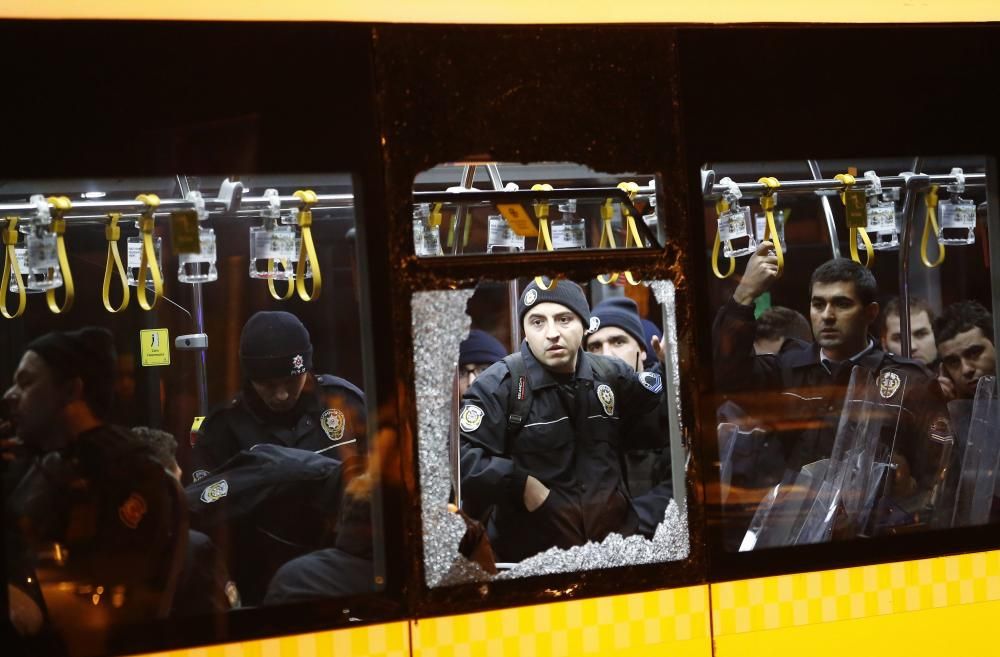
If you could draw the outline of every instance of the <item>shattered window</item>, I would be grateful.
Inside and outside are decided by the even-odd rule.
[[[680,439],[673,284],[664,280],[624,287],[603,284],[597,279],[577,283],[565,279],[530,278],[506,282],[481,281],[475,288],[417,292],[412,298],[425,572],[429,587],[679,560],[688,557],[689,544],[684,495],[687,452]]]
[[[711,245],[709,302],[715,312],[712,334],[719,486],[710,486],[709,520],[719,528],[727,551],[745,551],[977,525],[995,521],[998,450],[993,308],[995,291],[990,286],[991,237],[987,228],[987,189],[986,160],[981,157],[919,157],[817,161],[706,164],[702,171],[706,238]]]

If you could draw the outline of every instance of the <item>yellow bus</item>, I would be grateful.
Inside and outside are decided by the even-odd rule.
[[[980,390],[943,397],[950,374],[943,352],[916,364],[916,326],[964,300],[996,308],[997,152],[991,73],[1000,61],[996,8],[984,3],[846,3],[835,7],[554,4],[501,6],[283,3],[148,4],[31,2],[0,9],[8,94],[0,185],[5,267],[0,290],[5,453],[6,654],[121,655],[712,655],[989,650],[988,622],[1000,601],[1000,554],[991,513],[998,444],[990,372],[975,374]],[[462,360],[469,330],[481,331],[510,354],[520,350],[525,289],[548,287],[580,283],[592,311],[610,300],[628,300],[662,347],[659,365],[648,333],[639,349],[662,384],[655,446],[616,451],[621,494],[633,510],[648,502],[655,520],[524,555],[506,551],[489,514],[475,513],[465,453],[476,415],[463,412],[462,378],[486,374],[491,360]],[[147,607],[125,587],[72,570],[89,543],[24,539],[22,473],[42,466],[49,451],[20,438],[23,356],[43,335],[106,328],[116,352],[113,369],[93,381],[115,393],[107,422],[174,445],[180,484],[169,488],[179,517],[165,542],[148,545],[157,594]],[[754,303],[753,320],[779,305],[813,320],[813,271],[833,256],[855,261],[878,281],[877,309],[899,296],[900,348],[883,344],[884,311],[866,322],[871,350],[908,359],[895,380],[876,370],[841,371],[830,408],[781,399],[726,378],[713,319],[747,277],[748,258],[766,241],[761,257],[780,258],[780,275]],[[244,327],[259,311],[290,313],[309,336],[308,387],[291,414],[267,406],[248,369]],[[207,466],[205,448],[224,419],[236,441],[256,443],[245,417],[270,431],[278,450],[233,448]],[[825,454],[789,465],[788,438],[821,425]],[[56,383],[86,379],[79,354],[46,362]],[[292,447],[306,453],[296,487],[272,476]],[[361,554],[337,542],[357,516],[367,528]],[[336,388],[362,399],[354,414],[316,391]],[[123,502],[114,516],[126,524],[144,515]],[[923,395],[917,406],[892,402],[898,391]],[[340,451],[356,438],[361,470]],[[995,345],[995,326],[976,335]]]

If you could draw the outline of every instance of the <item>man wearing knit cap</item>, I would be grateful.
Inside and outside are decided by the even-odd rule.
[[[364,393],[345,379],[325,374],[317,375],[312,372],[313,349],[308,331],[296,316],[282,311],[263,311],[255,314],[245,323],[241,336],[239,356],[244,379],[244,386],[229,403],[209,414],[203,423],[193,450],[193,480],[197,481],[243,450],[248,450],[259,444],[275,444],[322,453],[343,462],[361,460],[365,452],[366,413]]]
[[[507,356],[507,351],[499,341],[491,334],[478,329],[472,329],[466,339],[459,346],[459,395],[464,395],[470,385],[490,366]]]
[[[519,352],[490,367],[470,387],[463,397],[459,420],[462,446],[462,507],[472,516],[486,519],[498,561],[519,561],[554,546],[565,548],[603,539],[613,531],[627,536],[635,533],[638,521],[621,473],[620,458],[628,446],[632,423],[658,405],[663,386],[656,373],[637,374],[621,361],[587,353],[581,349],[585,331],[595,328],[583,289],[568,280],[548,282],[548,290],[532,281],[521,294],[517,313],[526,337]]]
[[[663,517],[672,494],[669,451],[664,447],[668,434],[668,409],[664,399],[657,408],[643,417],[642,421],[633,424],[634,437],[629,443],[634,447],[625,454],[624,460],[630,493],[634,496],[633,503],[639,517],[639,532],[651,537]],[[658,336],[645,343],[645,331],[636,302],[627,297],[615,297],[603,301],[591,311],[598,329],[585,337],[585,349],[592,354],[599,354],[619,359],[640,373],[647,370],[645,363],[648,354],[654,354],[655,364],[649,370],[663,376],[659,359],[664,354]]]
[[[10,490],[4,510],[8,556],[8,593],[23,606],[48,607],[48,620],[56,629],[79,622],[79,611],[54,583],[72,583],[74,588],[115,583],[125,587],[127,605],[95,604],[90,622],[128,622],[152,617],[168,589],[171,558],[177,539],[176,484],[147,448],[129,433],[107,424],[112,409],[115,356],[111,333],[101,328],[85,328],[73,331],[54,331],[29,343],[3,399],[16,435],[27,455],[18,463],[28,466],[16,482],[4,482]],[[60,544],[69,557],[57,563],[52,562],[52,544]],[[39,587],[38,569],[48,572],[46,586]],[[19,627],[23,632],[31,634],[39,627]]]

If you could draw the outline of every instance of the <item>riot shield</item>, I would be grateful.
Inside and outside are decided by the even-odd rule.
[[[1000,406],[997,402],[995,377],[982,377],[979,381],[973,403],[956,495],[952,526],[970,526],[988,523],[994,495],[998,462],[1000,455]]]
[[[825,459],[805,465],[798,473],[788,473],[785,480],[771,489],[759,505],[741,544],[740,551],[747,551],[755,549],[791,545],[798,533],[806,513],[812,506],[829,467],[829,460]]]
[[[720,503],[724,505],[728,497],[731,482],[733,461],[733,452],[739,432],[739,426],[730,422],[723,422],[718,425],[718,440],[720,460]]]

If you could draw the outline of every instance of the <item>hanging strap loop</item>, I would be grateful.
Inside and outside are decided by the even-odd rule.
[[[322,289],[322,277],[311,231],[313,217],[311,207],[317,203],[318,198],[315,192],[311,190],[298,190],[293,195],[303,203],[298,215],[298,224],[301,230],[301,244],[294,282],[299,298],[305,302],[309,302],[318,298]],[[307,291],[305,272],[307,264],[311,267],[312,275],[312,292]]]
[[[56,288],[46,290],[46,299],[49,310],[55,314],[67,313],[72,307],[75,299],[75,290],[73,278],[69,265],[64,236],[66,227],[66,222],[63,216],[65,212],[73,208],[70,200],[66,196],[50,197],[46,200],[53,206],[55,213],[51,226],[51,230],[56,236],[58,261],[64,285],[64,299],[61,306],[56,302]]]
[[[612,227],[612,222],[614,215],[613,199],[606,199],[600,210],[602,222],[601,233],[599,248],[603,248],[616,249],[617,247]],[[609,274],[596,276],[598,282],[604,285],[612,285],[616,283],[619,277],[619,272],[613,272]]]
[[[870,269],[873,264],[874,252],[870,238],[865,228],[852,226],[849,225],[849,246],[852,260]],[[835,175],[835,179],[839,181],[844,185],[844,189],[840,193],[841,201],[845,208],[847,207],[847,192],[856,184],[856,180],[854,176],[847,173]],[[860,237],[865,247],[866,255],[866,261],[862,264],[857,245],[858,237]]]
[[[736,268],[736,259],[732,256],[728,257],[729,265],[727,272],[723,273],[720,271],[718,263],[721,242],[718,230],[716,230],[712,253],[712,267],[714,275],[720,279],[726,279],[734,273]],[[716,204],[716,211],[719,216],[729,209],[729,203],[724,199],[719,199]]]
[[[289,268],[287,259],[267,259],[267,270],[269,274],[267,285],[270,295],[276,300],[281,301],[290,300],[295,293],[296,285],[294,278],[287,281],[287,285],[284,292],[278,292],[275,281],[274,275],[276,262],[280,262],[283,271],[287,273]]]
[[[538,223],[538,230],[539,234],[536,245],[536,251],[554,251],[549,223],[550,205],[548,201],[534,202],[533,207]],[[534,280],[538,288],[542,290],[550,290],[557,286],[558,282],[554,277],[547,284],[542,276],[536,276]],[[532,191],[550,191],[553,189],[552,185],[544,183],[535,184],[531,187]]]
[[[102,302],[107,311],[114,314],[124,311],[128,307],[130,300],[130,292],[126,272],[121,259],[118,246],[121,230],[118,224],[121,218],[120,213],[110,213],[108,217],[108,222],[105,228],[105,234],[107,242],[107,253],[102,292]],[[112,305],[110,299],[110,293],[113,270],[117,271],[122,291],[122,299],[118,308]]]
[[[775,177],[762,177],[757,182],[764,185],[767,189],[760,198],[760,205],[765,214],[766,224],[764,239],[770,238],[774,246],[775,255],[777,260],[777,270],[776,277],[779,278],[783,275],[784,263],[784,256],[781,244],[776,228],[774,218],[774,210],[776,203],[774,196],[775,191],[780,187],[780,183]]]
[[[643,242],[636,225],[636,220],[626,206],[622,205],[622,213],[625,221],[626,235],[624,248],[629,248],[633,247],[638,248],[643,246]],[[634,182],[621,182],[617,187],[627,193],[630,201],[633,201],[639,190],[638,184]],[[631,271],[622,272],[626,280],[631,286],[639,285],[642,281],[636,280]]]
[[[930,185],[925,197],[926,215],[921,239],[920,252],[921,261],[927,268],[935,268],[941,265],[945,259],[945,245],[937,242],[938,254],[936,260],[931,261],[928,256],[928,250],[930,235],[933,231],[936,240],[939,230],[937,218],[938,192],[938,185]]]
[[[14,319],[19,317],[24,313],[26,306],[26,290],[16,253],[16,246],[18,239],[17,223],[18,217],[12,216],[6,218],[6,225],[3,231],[3,243],[5,247],[5,255],[3,269],[0,278],[0,314],[7,319]],[[7,295],[10,284],[11,276],[13,276],[17,286],[18,294],[18,303],[17,308],[12,314],[7,307]]]
[[[139,220],[139,227],[142,240],[142,247],[139,271],[137,277],[137,299],[140,306],[143,310],[150,311],[154,309],[163,294],[163,281],[155,251],[154,234],[155,223],[154,213],[161,203],[158,196],[154,194],[141,194],[135,199],[147,206]],[[147,297],[146,276],[148,270],[153,283],[153,298],[150,302]]]

